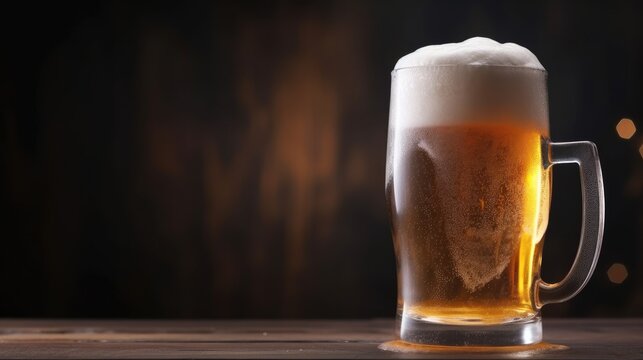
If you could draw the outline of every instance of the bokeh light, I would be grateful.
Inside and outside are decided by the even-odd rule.
[[[627,269],[624,264],[619,263],[615,263],[610,266],[610,267],[607,272],[608,277],[611,282],[616,284],[620,284],[623,283],[628,276],[628,272]]]
[[[631,119],[627,118],[622,118],[618,123],[616,126],[616,130],[619,136],[620,137],[624,139],[629,139],[634,135],[636,131],[636,127],[634,123]]]

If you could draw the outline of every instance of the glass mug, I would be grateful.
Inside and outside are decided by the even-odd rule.
[[[418,344],[495,346],[533,344],[543,340],[539,309],[545,304],[565,301],[577,294],[589,280],[597,262],[602,241],[604,217],[604,200],[601,170],[596,148],[592,142],[550,142],[546,81],[547,71],[537,69],[486,65],[432,65],[397,69],[392,72],[392,83],[386,173],[386,194],[390,214],[397,264],[398,292],[398,331],[401,340]],[[554,284],[545,283],[539,276],[544,233],[548,222],[551,191],[551,166],[565,163],[579,164],[583,203],[583,222],[580,245],[572,268],[563,280]]]

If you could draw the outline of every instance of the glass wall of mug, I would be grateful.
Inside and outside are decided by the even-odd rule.
[[[386,178],[386,195],[389,206],[397,261],[399,331],[403,340],[421,343],[462,344],[464,338],[486,337],[472,343],[493,344],[521,344],[538,342],[541,338],[539,307],[535,294],[539,271],[544,232],[547,226],[551,191],[551,172],[546,163],[549,130],[545,71],[522,68],[466,65],[402,68],[393,72]]]

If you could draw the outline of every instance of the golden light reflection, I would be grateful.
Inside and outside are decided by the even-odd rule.
[[[642,159],[643,157],[643,144],[641,144],[639,148],[639,153]]]
[[[623,283],[628,276],[628,272],[627,269],[623,264],[619,263],[615,263],[610,266],[610,267],[607,272],[608,277],[611,282],[616,284],[620,284]]]
[[[533,259],[535,251],[540,239],[539,231],[540,215],[540,211],[542,208],[542,199],[541,195],[542,187],[542,183],[546,175],[542,171],[548,171],[541,168],[542,161],[539,151],[530,151],[529,153],[536,154],[537,158],[533,161],[529,161],[530,167],[526,176],[524,197],[523,199],[524,205],[523,212],[525,219],[532,219],[530,231],[521,235],[520,248],[521,258],[529,259]],[[518,290],[520,294],[530,291],[526,288],[532,283],[530,278],[533,273],[533,262],[526,267],[518,267],[518,275],[521,280],[518,283]],[[530,149],[537,149],[539,145],[540,136],[537,133],[529,138],[531,140]]]
[[[634,123],[631,119],[627,118],[622,118],[618,123],[616,126],[616,129],[618,136],[624,139],[630,139],[636,132],[636,127]]]
[[[402,353],[447,354],[457,354],[466,356],[469,355],[485,354],[489,355],[496,354],[500,357],[504,357],[508,355],[513,358],[529,358],[545,352],[559,351],[569,349],[564,345],[544,342],[528,345],[504,346],[451,346],[429,345],[409,343],[401,340],[394,340],[383,343],[378,346],[379,349],[393,352]]]

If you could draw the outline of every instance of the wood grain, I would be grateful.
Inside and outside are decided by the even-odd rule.
[[[337,359],[341,358],[364,359],[414,358],[445,359],[473,358],[478,359],[515,358],[546,359],[643,359],[643,319],[545,320],[545,341],[570,347],[565,350],[552,351],[502,352],[486,351],[482,352],[458,351],[423,353],[396,353],[379,350],[376,346],[393,338],[394,324],[393,320],[369,320],[347,321],[323,320],[258,321],[153,321],[31,320],[0,320],[0,359],[220,359],[224,358],[245,359]]]

